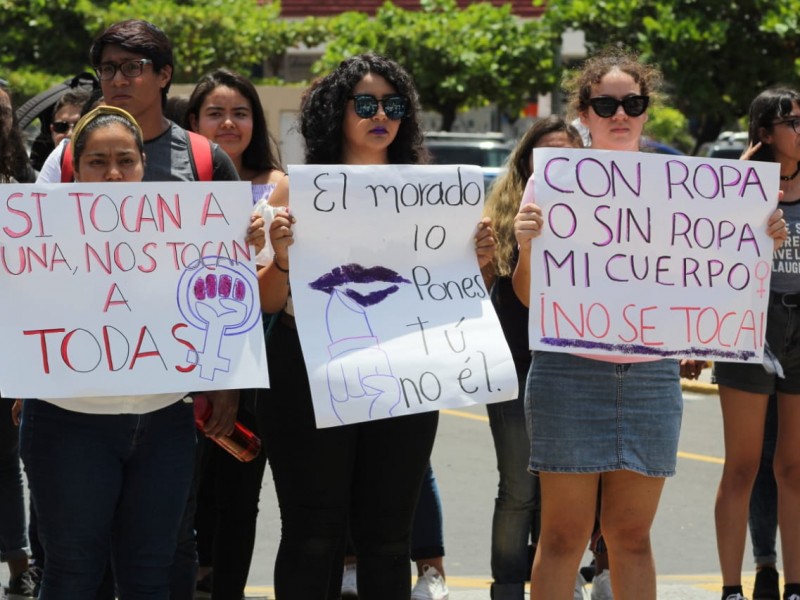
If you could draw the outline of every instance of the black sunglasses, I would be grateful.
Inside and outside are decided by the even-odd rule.
[[[382,105],[384,112],[389,119],[394,120],[398,120],[403,119],[406,115],[408,101],[405,96],[397,94],[386,96],[380,99],[371,94],[357,94],[350,97],[354,102],[354,111],[360,118],[367,119],[374,117],[377,114],[379,105]]]
[[[625,114],[631,117],[637,117],[643,114],[647,109],[649,102],[649,96],[641,95],[632,95],[619,100],[615,98],[607,96],[594,97],[589,99],[589,103],[597,115],[602,118],[609,118],[616,114],[619,107],[622,106]]]
[[[60,134],[64,134],[74,128],[75,124],[76,123],[72,123],[64,121],[54,121],[52,124],[53,132]]]

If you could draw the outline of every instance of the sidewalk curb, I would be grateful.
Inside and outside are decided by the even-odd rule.
[[[719,393],[717,384],[713,384],[708,382],[684,379],[681,379],[681,387],[683,392],[689,392],[703,394],[717,394]]]

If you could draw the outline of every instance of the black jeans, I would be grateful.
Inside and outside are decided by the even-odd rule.
[[[258,405],[259,423],[273,475],[281,513],[282,529],[274,576],[276,597],[282,600],[322,600],[338,596],[348,520],[358,560],[358,587],[360,600],[408,600],[411,586],[409,547],[410,530],[421,483],[431,452],[438,422],[438,412],[428,413],[323,429],[316,428],[307,375],[296,331],[279,321],[273,328],[268,343],[271,387]]]
[[[248,463],[240,462],[212,441],[203,436],[200,443],[204,446],[201,462],[201,478],[195,521],[200,566],[213,566],[212,597],[224,600],[239,600],[244,597],[244,591],[249,573],[255,541],[259,499],[266,458],[264,452]],[[242,390],[237,420],[257,434],[256,416],[249,408],[251,397],[263,390]]]

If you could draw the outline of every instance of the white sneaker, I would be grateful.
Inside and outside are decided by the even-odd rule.
[[[411,594],[411,600],[449,600],[449,591],[444,579],[435,567],[428,565],[423,565],[423,573],[417,580]]]
[[[346,564],[344,568],[342,581],[341,594],[342,599],[358,599],[357,584],[357,564]]]
[[[609,571],[606,569],[593,577],[591,588],[591,600],[613,600],[613,596],[610,581],[610,576]]]
[[[573,600],[588,600],[589,596],[585,588],[586,582],[579,572],[576,577],[575,587],[574,589]]]

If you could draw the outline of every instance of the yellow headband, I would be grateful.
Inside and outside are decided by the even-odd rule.
[[[142,130],[132,115],[126,111],[117,107],[105,105],[100,105],[90,111],[82,117],[76,124],[73,130],[72,139],[73,149],[87,126],[97,118],[104,115],[116,115],[130,122],[134,127],[140,139],[143,138]]]

